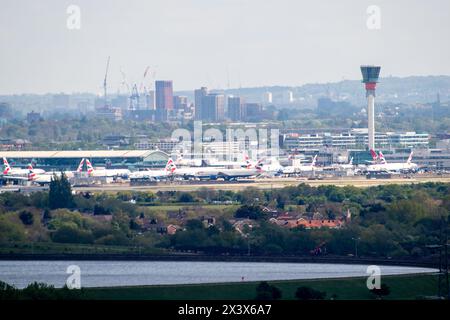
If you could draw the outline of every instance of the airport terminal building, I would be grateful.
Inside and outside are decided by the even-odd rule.
[[[16,167],[25,167],[31,163],[36,167],[41,168],[47,171],[52,170],[75,170],[82,158],[86,158],[90,160],[95,167],[139,169],[137,168],[151,168],[164,167],[169,157],[168,153],[158,150],[77,150],[75,151],[0,151],[0,156],[6,158],[11,166]]]

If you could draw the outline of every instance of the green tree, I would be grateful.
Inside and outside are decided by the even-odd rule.
[[[13,286],[12,286],[5,282],[1,281],[0,282],[0,301],[3,300],[16,300],[18,297],[18,290]]]
[[[256,289],[256,300],[277,300],[281,298],[282,296],[282,291],[278,288],[275,286],[269,284],[265,281],[261,281],[263,282],[260,282]]]
[[[23,241],[26,239],[26,235],[24,226],[21,224],[15,223],[13,222],[4,215],[0,215],[0,243],[17,242]]]
[[[260,207],[256,205],[244,205],[242,206],[236,210],[235,215],[236,218],[245,218],[252,219],[256,220],[264,218],[264,213]]]
[[[20,220],[21,220],[24,225],[32,225],[34,222],[34,217],[32,213],[28,211],[24,210],[26,211],[22,211],[19,215]]]
[[[93,236],[91,230],[84,230],[77,227],[69,224],[65,224],[56,230],[52,235],[52,241],[60,243],[83,243],[88,244],[93,242]]]
[[[390,294],[390,287],[385,284],[381,284],[380,288],[375,288],[370,290],[371,293],[377,296],[378,299],[382,299],[382,297],[387,296]]]
[[[46,209],[45,209],[43,213],[42,218],[43,222],[45,222],[51,219],[52,217],[50,210]]]
[[[62,171],[60,178],[54,175],[50,183],[49,196],[49,206],[51,209],[64,208],[68,208],[72,207],[73,203],[73,197],[70,183],[65,175]]]
[[[194,198],[191,193],[184,192],[183,193],[182,192],[178,198],[178,202],[187,203],[194,202]]]
[[[196,230],[203,229],[204,227],[203,223],[199,220],[197,219],[191,219],[186,222],[186,229],[189,230]]]
[[[324,292],[319,291],[309,287],[301,286],[303,287],[298,287],[295,294],[296,298],[300,300],[324,300],[326,296],[326,293]]]

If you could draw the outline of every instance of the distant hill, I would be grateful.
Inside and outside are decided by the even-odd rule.
[[[237,88],[225,90],[211,90],[223,92],[228,95],[239,95],[243,97],[249,102],[261,102],[263,94],[267,91],[272,93],[275,105],[283,107],[316,107],[318,98],[327,96],[333,99],[346,101],[358,107],[365,105],[365,93],[364,86],[360,80],[345,80],[338,82],[305,84],[301,86],[275,86],[259,87]],[[377,90],[377,104],[382,102],[413,104],[418,103],[427,103],[436,101],[438,92],[442,102],[450,102],[450,76],[413,76],[409,77],[391,77],[381,78]],[[23,114],[32,110],[42,112],[54,112],[55,108],[52,103],[53,93],[42,95],[34,94],[12,95],[0,95],[0,103],[8,103],[15,112]],[[63,111],[78,111],[78,103],[82,102],[93,108],[95,99],[99,96],[89,93],[75,93],[70,96],[70,106]],[[294,105],[283,103],[283,94],[287,91],[292,91],[295,101]],[[190,101],[194,101],[194,90],[188,91],[176,91],[175,94],[187,96]],[[115,94],[111,94],[108,98],[113,99]],[[176,89],[176,81],[174,85]]]
[[[365,100],[365,94],[364,87],[360,80],[344,80],[339,82],[306,84],[301,86],[276,86],[245,88],[224,90],[214,90],[233,95],[240,95],[251,101],[257,102],[261,100],[263,93],[267,91],[271,92],[275,100],[280,98],[285,91],[292,91],[295,99],[301,103],[307,104],[316,102],[318,97],[328,96],[334,99],[347,100],[354,104],[363,104]],[[439,92],[441,101],[446,101],[450,100],[450,76],[412,76],[408,77],[391,77],[381,78],[377,90],[377,101],[382,102],[405,103],[423,103],[435,101]],[[187,95],[193,100],[193,92],[189,91],[177,92],[177,94]]]

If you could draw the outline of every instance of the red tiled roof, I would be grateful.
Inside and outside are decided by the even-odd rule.
[[[309,219],[307,220],[303,218],[297,219],[283,219],[277,218],[270,221],[279,225],[284,226],[289,228],[293,228],[297,227],[302,226],[308,229],[313,228],[323,228],[321,227],[330,228],[338,228],[342,226],[343,222],[339,220],[319,219]]]

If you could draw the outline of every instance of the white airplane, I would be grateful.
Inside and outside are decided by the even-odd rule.
[[[215,167],[234,168],[250,168],[258,166],[261,162],[261,160],[257,161],[254,161],[249,158],[248,155],[244,154],[244,158],[243,161],[220,161],[216,159],[209,159],[205,161],[207,167]]]
[[[413,152],[411,152],[406,162],[404,163],[387,163],[382,152],[379,152],[378,158],[379,158],[380,163],[376,164],[368,165],[366,171],[370,173],[373,172],[408,172],[413,171],[418,169],[418,165],[414,163],[412,163],[412,160]]]
[[[262,168],[258,166],[256,166],[252,168],[236,168],[226,169],[228,168],[219,171],[218,176],[220,178],[222,178],[229,181],[230,180],[236,180],[240,178],[245,178],[256,177],[260,175],[264,172]]]
[[[178,168],[174,164],[173,171],[174,176],[183,178],[187,180],[188,179],[196,178],[201,179],[208,179],[213,180],[217,179],[220,170],[222,170],[226,168],[210,167],[190,167]]]
[[[138,171],[132,172],[129,176],[130,179],[149,179],[158,180],[166,178],[172,175],[176,167],[174,162],[170,157],[164,169],[160,170],[152,170]]]
[[[263,161],[260,165],[264,172],[264,174],[273,176],[276,175],[283,173],[284,167],[280,164],[279,160],[273,157],[272,157],[269,162],[270,163],[265,163],[265,161]]]
[[[353,158],[354,157],[350,158],[349,162],[345,164],[334,164],[330,167],[333,169],[344,170],[354,169],[355,166],[353,164]]]
[[[28,176],[28,180],[39,184],[49,184],[52,180],[54,176],[59,177],[57,178],[61,177],[61,172],[56,171],[52,172],[45,172],[41,174],[37,172],[33,169],[31,168],[29,171]],[[76,173],[82,172],[85,159],[83,158],[80,162],[78,166],[76,171],[63,171],[64,175],[69,179],[71,179],[75,176],[75,172]]]
[[[247,166],[243,168],[207,167],[200,167],[196,168],[192,167],[186,168],[178,168],[174,165],[173,172],[175,176],[181,177],[185,179],[199,179],[218,180],[216,179],[235,180],[241,178],[247,178],[251,177],[256,176],[262,173],[261,167],[248,162]]]
[[[306,172],[321,171],[321,168],[316,167],[316,165],[317,155],[315,155],[310,165],[290,166],[283,167],[282,173],[285,174],[294,174],[304,172]]]
[[[94,168],[91,163],[88,159],[85,159],[87,167],[87,171],[90,177],[121,177],[125,178],[129,177],[131,173],[129,169],[118,169]]]
[[[4,166],[3,175],[14,176],[27,176],[30,170],[30,169],[37,173],[41,174],[45,173],[45,170],[39,169],[33,169],[32,165],[30,164],[27,169],[19,168],[12,168],[5,157],[3,157],[3,162]]]
[[[175,164],[181,166],[189,166],[200,167],[202,164],[202,159],[186,159],[182,156],[184,155],[178,151],[177,150],[176,161],[175,159]]]

